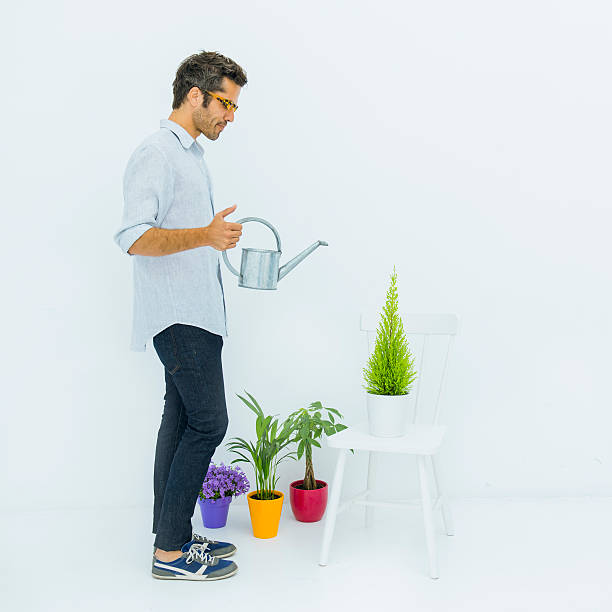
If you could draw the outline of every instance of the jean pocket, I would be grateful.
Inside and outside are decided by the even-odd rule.
[[[171,375],[175,374],[181,367],[178,357],[178,350],[176,340],[171,326],[162,331],[153,338],[153,344],[155,349],[162,364],[168,372]]]
[[[169,369],[167,368],[170,375],[172,375],[176,373],[180,368],[180,363],[177,362],[175,366],[171,369]]]

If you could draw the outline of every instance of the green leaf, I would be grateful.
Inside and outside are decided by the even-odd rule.
[[[263,416],[263,411],[262,409],[255,398],[249,393],[245,391],[255,406],[256,408],[256,412],[262,416]]]
[[[261,416],[262,416],[262,412],[260,408],[259,411],[255,406],[243,397],[238,394],[237,395],[256,415]],[[251,399],[254,399],[251,395],[247,393]]]
[[[251,462],[246,456],[239,452],[235,451],[234,452],[242,458],[241,459],[237,459],[232,462],[233,463],[238,462],[242,462],[251,463]]]
[[[270,425],[272,418],[272,416],[267,416],[269,417],[264,418],[262,424],[262,433],[266,435],[267,437]]]
[[[279,458],[276,462],[277,465],[282,461],[287,458],[293,458],[291,459],[297,460],[296,456],[295,455],[297,454],[293,451],[291,452],[286,454]]]

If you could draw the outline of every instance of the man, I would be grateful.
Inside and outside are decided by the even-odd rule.
[[[152,572],[154,577],[165,579],[214,580],[229,577],[237,571],[237,564],[223,559],[234,554],[236,547],[229,543],[212,541],[192,533],[191,519],[199,490],[214,452],[224,437],[228,424],[221,359],[223,337],[227,336],[225,306],[218,252],[235,247],[241,236],[242,225],[224,220],[237,208],[233,206],[215,214],[211,184],[202,147],[196,140],[201,134],[213,142],[234,118],[240,90],[248,82],[244,70],[232,60],[216,52],[201,52],[184,60],[177,71],[173,86],[173,110],[167,120],[161,120],[159,131],[146,138],[132,155],[125,170],[123,224],[113,238],[121,249],[134,257],[134,300],[131,350],[144,351],[150,339],[165,370],[165,403],[155,452],[153,531],[156,535]]]

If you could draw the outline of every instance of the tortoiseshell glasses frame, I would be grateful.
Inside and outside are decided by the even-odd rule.
[[[238,105],[228,99],[222,97],[207,90],[204,92],[220,101],[222,105],[227,109],[225,110],[231,110],[235,112],[238,110]]]

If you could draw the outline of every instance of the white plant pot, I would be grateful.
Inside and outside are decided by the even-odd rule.
[[[383,395],[378,395],[367,393],[367,406],[369,427],[369,431],[371,435],[379,437],[399,437],[405,434],[408,420],[409,402],[409,394],[395,396]]]

